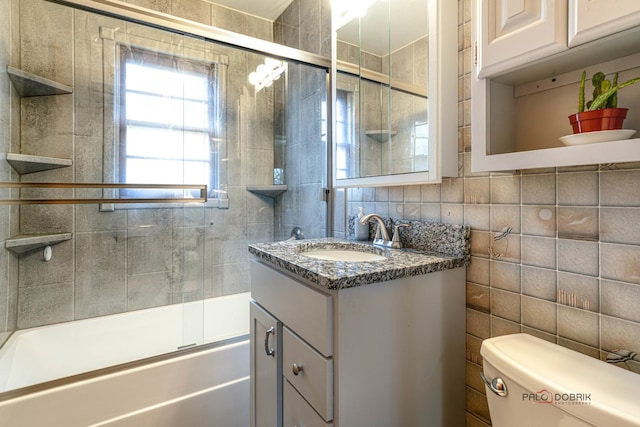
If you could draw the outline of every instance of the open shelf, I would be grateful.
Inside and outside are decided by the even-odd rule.
[[[72,233],[56,233],[54,234],[32,235],[19,235],[6,240],[5,245],[6,248],[17,254],[21,254],[32,250],[46,247],[65,241],[72,239]]]
[[[584,68],[588,77],[601,70],[609,78],[620,71],[620,81],[625,81],[636,76],[640,71],[640,52],[558,74],[555,68],[547,70],[547,78],[521,83],[521,78],[515,79],[519,74],[514,71],[506,81],[503,77],[480,79],[473,77],[472,94],[472,172],[508,171],[552,167],[565,167],[614,163],[634,162],[640,160],[640,138],[566,146],[558,139],[573,132],[567,116],[576,112],[580,79]],[[630,108],[623,129],[640,130],[640,85],[632,85],[619,92],[618,107]],[[587,100],[591,97],[591,85],[588,81]],[[529,76],[527,68],[522,75]]]
[[[269,197],[274,198],[278,196],[287,191],[287,185],[269,185],[257,186],[247,186],[247,191],[257,194]]]
[[[6,159],[16,172],[21,175],[60,168],[72,166],[72,159],[55,158],[40,156],[19,154],[15,153],[6,153]]]
[[[605,163],[622,163],[640,159],[640,139],[629,139],[625,140],[605,142],[574,146],[565,146],[561,147],[490,155],[484,156],[484,170],[491,171],[507,171],[521,169],[527,169],[584,165],[591,165]]]
[[[56,82],[40,76],[21,70],[8,66],[7,67],[7,72],[16,90],[21,97],[43,96],[52,95],[68,94],[72,93],[72,87],[61,83]]]

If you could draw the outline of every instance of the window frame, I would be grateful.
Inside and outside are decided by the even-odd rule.
[[[118,44],[118,50],[119,58],[117,71],[120,84],[117,90],[119,107],[117,111],[118,132],[117,175],[118,182],[137,184],[141,183],[127,181],[127,161],[133,157],[127,155],[127,130],[131,124],[138,124],[147,128],[167,129],[171,128],[175,130],[177,126],[163,126],[159,124],[131,121],[127,119],[127,93],[131,92],[127,87],[126,83],[127,63],[146,63],[153,67],[175,72],[183,69],[192,74],[206,76],[207,82],[207,128],[191,128],[183,124],[178,126],[177,130],[184,132],[193,131],[208,135],[209,141],[217,139],[215,109],[225,107],[213,105],[218,98],[216,91],[220,88],[215,79],[215,68],[217,64],[201,60],[186,58],[176,55],[167,54],[140,47],[123,44]],[[208,165],[209,173],[209,180],[206,184],[208,189],[208,198],[217,198],[219,194],[220,183],[219,170],[220,160],[218,151],[211,149],[207,160],[203,161]],[[192,191],[186,194],[175,190],[152,190],[126,189],[119,192],[119,198],[138,197],[159,197],[164,198],[171,197],[198,196]],[[194,184],[185,181],[181,183],[169,182],[157,182],[157,184]],[[181,100],[188,101],[187,97]]]
[[[336,89],[336,145],[335,168],[336,179],[346,179],[350,170],[355,168],[357,164],[354,159],[355,153],[351,148],[356,146],[355,142],[356,128],[356,115],[355,106],[353,101],[354,93],[345,89]],[[339,158],[342,152],[344,155],[345,168],[339,168]],[[342,102],[344,115],[339,117],[338,113],[339,109],[337,104]],[[338,130],[342,123],[344,132],[339,133]],[[339,176],[339,171],[343,171],[345,176],[341,178]],[[341,137],[344,140],[340,141]]]

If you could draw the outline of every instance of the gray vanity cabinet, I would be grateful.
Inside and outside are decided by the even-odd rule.
[[[272,426],[331,426],[333,417],[333,357],[332,296],[306,286],[271,268],[256,262],[251,263],[251,283],[253,306],[271,315],[282,323],[281,342],[281,360],[276,359],[279,364],[280,373],[277,378],[280,388],[277,407],[283,409],[283,422]],[[252,379],[256,392],[252,397],[258,407],[263,398],[258,394],[262,387],[259,383],[265,376],[271,382],[270,372],[263,372],[259,366],[251,366],[256,375]],[[252,335],[252,343],[256,347],[262,346],[262,337]],[[252,355],[261,351],[252,349]]]
[[[283,410],[282,424],[273,424],[279,427],[307,426],[312,427],[439,426],[464,427],[465,375],[465,267],[337,290],[328,289],[271,266],[268,262],[253,260],[251,264],[251,289],[254,305],[282,323],[281,372],[277,379],[282,385],[275,407]],[[252,338],[252,354],[264,352],[265,331],[260,329]],[[257,366],[252,372],[259,374],[251,381],[256,384],[264,379]],[[257,384],[252,399],[259,403],[263,397],[257,394],[262,388]]]

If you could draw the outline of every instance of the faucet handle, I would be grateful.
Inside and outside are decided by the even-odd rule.
[[[401,248],[402,244],[400,238],[400,232],[399,228],[402,227],[409,227],[409,224],[397,224],[395,225],[394,226],[394,230],[392,240],[392,248]]]
[[[377,240],[384,240],[382,236],[382,231],[379,224],[375,224],[376,228],[374,237],[374,241]]]

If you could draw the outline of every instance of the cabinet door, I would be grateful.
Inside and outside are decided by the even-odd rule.
[[[281,335],[282,327],[280,323],[253,300],[250,304],[251,330],[251,356],[250,360],[251,368],[250,373],[251,395],[251,427],[282,427],[282,387],[281,354],[282,342]]]
[[[610,35],[636,26],[640,25],[640,1],[636,0],[617,0],[613,2],[609,0],[569,0],[569,46],[572,47]]]
[[[476,59],[479,78],[483,78],[495,75],[529,63],[533,61],[567,49],[567,0],[474,0],[474,19],[476,43]]]

